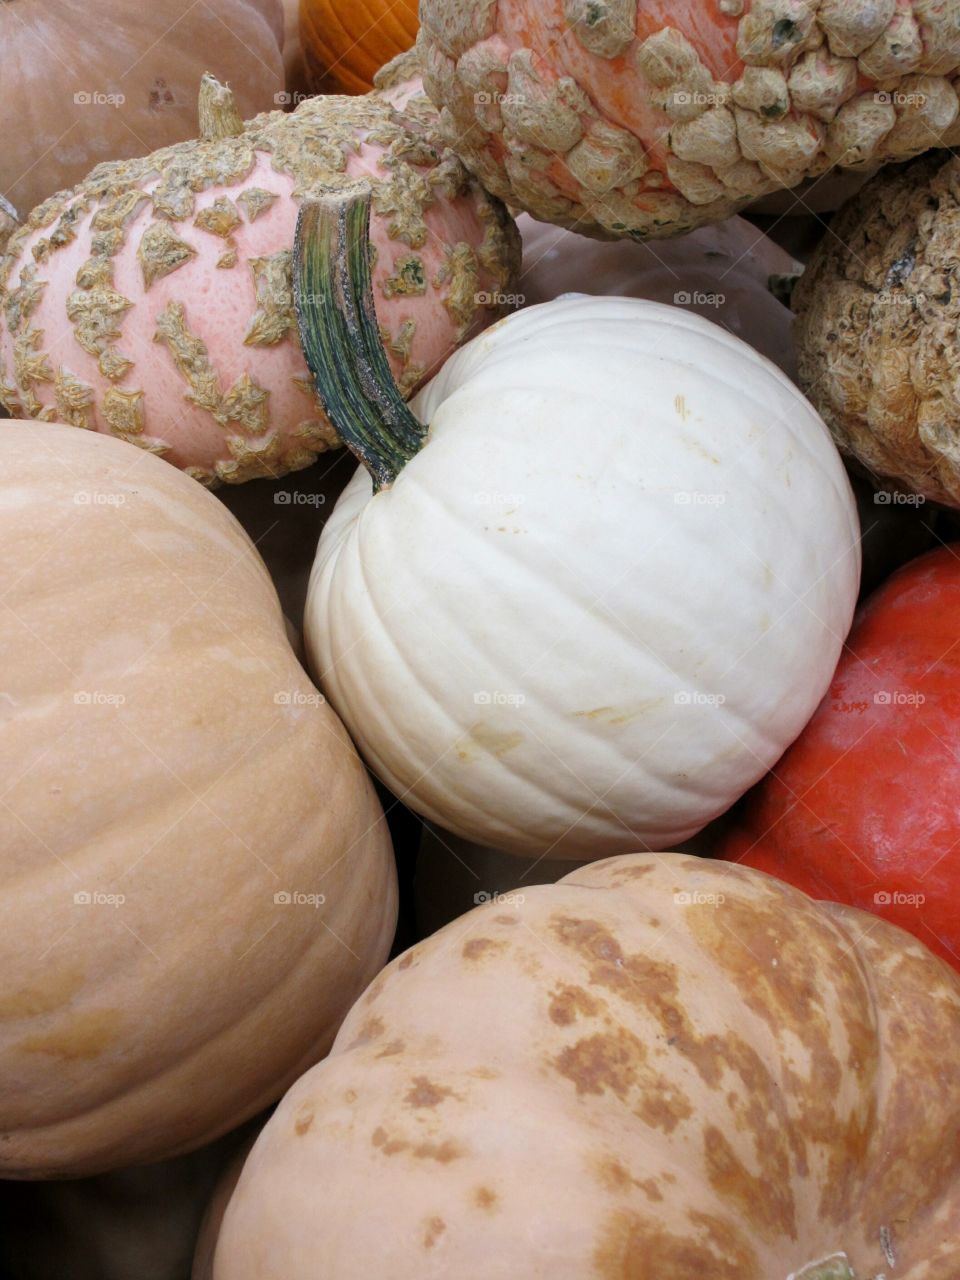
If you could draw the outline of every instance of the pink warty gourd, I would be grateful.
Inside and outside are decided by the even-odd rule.
[[[534,216],[591,234],[663,237],[722,219],[759,196],[839,168],[897,159],[960,140],[957,76],[960,69],[960,2],[952,0],[591,0],[422,0],[419,42],[427,91],[441,109],[445,136],[489,190]]]
[[[242,123],[229,92],[205,76],[200,99],[201,138],[137,159],[101,165],[75,191],[61,192],[37,208],[10,240],[0,266],[0,399],[13,414],[107,432],[157,453],[209,485],[300,469],[338,441],[316,397],[297,339],[289,271],[298,206],[305,193],[348,189],[361,179],[375,192],[370,237],[376,260],[377,313],[392,372],[408,395],[465,339],[494,318],[519,260],[519,239],[507,213],[436,140],[436,114],[415,82],[354,99],[334,97],[307,100],[293,113],[269,112]]]

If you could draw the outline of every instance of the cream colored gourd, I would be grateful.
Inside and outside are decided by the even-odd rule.
[[[388,956],[396,915],[395,871],[385,820],[364,769],[337,718],[323,702],[290,649],[275,590],[249,539],[217,499],[176,469],[129,444],[65,426],[11,421],[0,430],[0,595],[5,603],[0,626],[0,766],[5,788],[0,820],[0,1177],[72,1177],[172,1157],[214,1139],[264,1108],[326,1052],[347,1009]]]
[[[514,852],[577,859],[679,844],[720,814],[771,766],[803,727],[826,690],[852,617],[859,575],[858,520],[846,475],[821,419],[779,371],[723,330],[678,308],[621,298],[581,298],[530,308],[508,318],[454,357],[415,402],[416,420],[381,381],[367,411],[359,386],[377,374],[345,367],[366,336],[315,339],[309,312],[300,321],[309,359],[340,433],[366,458],[382,490],[361,470],[347,488],[324,530],[311,580],[305,623],[308,652],[322,686],[375,773],[414,810],[465,839]],[[314,259],[301,228],[302,287],[316,288],[310,268],[331,260],[321,230]]]
[[[820,903],[758,872],[690,857],[639,855],[587,866],[555,885],[531,888],[521,902],[487,904],[410,950],[381,974],[351,1012],[330,1055],[290,1090],[254,1145],[224,1219],[215,1261],[214,1280],[447,1280],[954,1280],[960,1268],[960,1078],[953,1064],[960,1030],[960,978],[915,939],[884,922],[843,906]]]

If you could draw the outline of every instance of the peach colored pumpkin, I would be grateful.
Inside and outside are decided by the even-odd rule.
[[[443,113],[445,136],[490,191],[534,216],[589,234],[662,238],[722,219],[757,198],[829,172],[899,159],[960,141],[960,6],[956,0],[491,0],[421,0],[419,40],[427,91]]]
[[[0,115],[6,122],[0,160],[0,192],[24,215],[51,194],[79,183],[96,164],[140,155],[193,137],[196,125],[196,85],[206,70],[234,86],[244,118],[272,108],[284,87],[283,16],[280,0],[151,0],[140,3],[118,0],[4,0],[0,5]]]
[[[678,855],[633,855],[591,865],[552,885],[526,890],[523,902],[484,905],[412,949],[379,976],[345,1021],[332,1053],[289,1091],[252,1150],[226,1214],[215,1258],[215,1280],[428,1280],[802,1280],[955,1280],[960,1273],[960,1078],[954,1062],[960,1029],[960,979],[912,937],[874,918],[843,907],[817,903],[761,873]]]
[[[415,84],[358,99],[310,98],[293,113],[269,112],[243,125],[230,95],[207,77],[200,95],[202,138],[148,157],[99,168],[84,184],[41,205],[11,237],[0,265],[0,398],[15,416],[61,421],[118,436],[163,456],[205,483],[236,482],[301,469],[338,442],[315,393],[297,338],[289,267],[299,202],[317,183],[328,191],[368,182],[376,195],[370,238],[376,250],[377,311],[393,374],[408,395],[463,341],[501,313],[495,296],[507,291],[519,258],[519,241],[510,217],[471,180],[456,157],[434,144],[435,113]]]
[[[0,1177],[74,1177],[164,1159],[208,1143],[264,1108],[327,1050],[346,1010],[387,958],[396,918],[395,871],[385,821],[365,771],[338,720],[317,693],[290,649],[274,587],[247,537],[218,500],[175,469],[123,442],[57,425],[9,421],[0,432],[0,591],[5,605],[0,630],[0,770],[5,781],[0,818]]]

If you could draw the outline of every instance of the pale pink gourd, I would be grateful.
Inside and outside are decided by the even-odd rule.
[[[0,266],[0,399],[14,415],[59,421],[119,436],[159,454],[206,483],[232,482],[299,469],[338,442],[315,394],[297,339],[289,259],[301,196],[365,182],[374,188],[375,303],[393,373],[406,395],[438,368],[458,343],[495,318],[519,257],[519,242],[509,216],[433,138],[435,113],[416,85],[363,97],[308,99],[293,113],[268,112],[243,125],[226,90],[207,77],[201,95],[202,138],[146,157],[98,168],[84,184],[41,205],[11,238]]]

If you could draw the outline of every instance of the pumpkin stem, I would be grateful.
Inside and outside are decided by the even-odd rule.
[[[0,251],[2,251],[11,234],[16,230],[19,224],[18,216],[12,204],[0,194]]]
[[[788,1280],[857,1280],[856,1276],[845,1253],[837,1253],[829,1257],[809,1264],[801,1270],[788,1277]]]
[[[371,190],[365,183],[349,191],[304,202],[299,211],[293,255],[294,296],[301,342],[321,403],[342,441],[370,471],[376,492],[392,483],[404,466],[422,447],[426,432],[403,399],[391,373],[375,310],[370,247]]]
[[[201,76],[198,106],[199,127],[201,140],[212,141],[231,136],[238,136],[244,132],[244,124],[232,92],[228,87],[222,84],[208,71]]]

